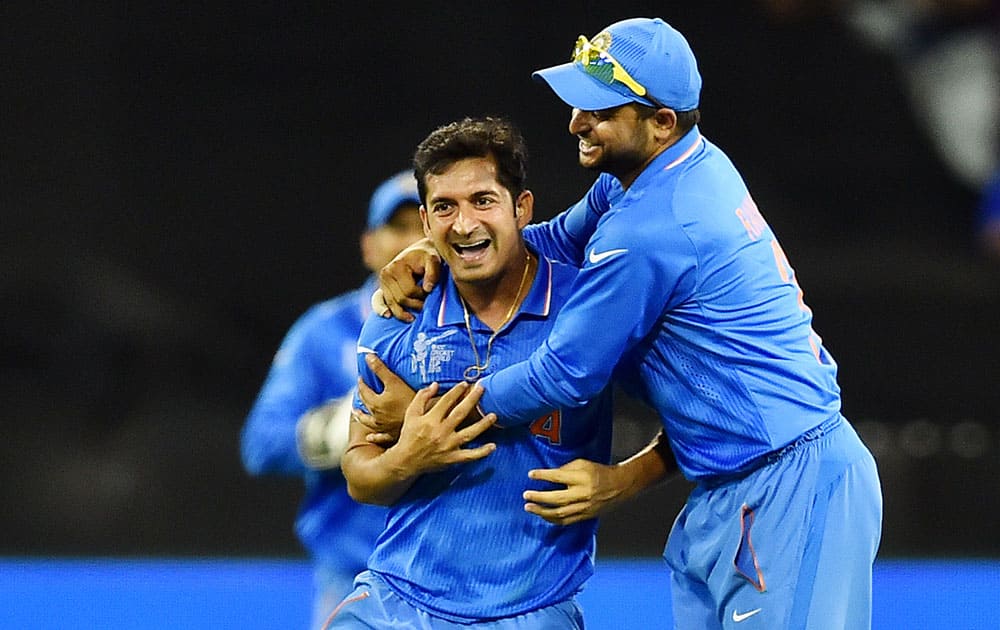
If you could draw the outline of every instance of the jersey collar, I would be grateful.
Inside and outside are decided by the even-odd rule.
[[[681,139],[658,155],[653,160],[643,171],[633,183],[630,190],[642,187],[648,179],[663,171],[667,171],[675,168],[691,158],[703,145],[703,139],[696,124]]]
[[[552,262],[544,257],[540,256],[532,249],[539,261],[539,266],[527,295],[525,297],[518,312],[513,319],[525,314],[547,317],[550,313],[552,298]],[[437,326],[454,325],[464,325],[464,313],[457,289],[450,274],[446,273],[443,295],[438,309]]]

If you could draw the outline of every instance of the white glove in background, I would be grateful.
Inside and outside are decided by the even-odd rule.
[[[349,439],[349,428],[354,394],[353,390],[348,395],[328,402],[303,414],[297,423],[296,429],[297,447],[302,460],[308,467],[319,470],[325,470],[339,467],[341,458],[347,447]]]

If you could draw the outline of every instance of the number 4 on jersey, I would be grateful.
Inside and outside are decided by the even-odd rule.
[[[530,432],[534,435],[542,437],[548,440],[550,444],[557,445],[561,444],[561,414],[558,409],[534,421],[530,426]]]

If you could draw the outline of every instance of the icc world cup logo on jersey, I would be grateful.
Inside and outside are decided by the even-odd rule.
[[[430,337],[424,332],[419,332],[413,343],[413,351],[411,355],[411,373],[419,372],[422,380],[427,381],[428,375],[440,372],[442,364],[451,360],[455,350],[437,344],[437,342],[456,334],[457,330],[452,329],[434,337]]]

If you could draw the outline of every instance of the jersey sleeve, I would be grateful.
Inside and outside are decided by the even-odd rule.
[[[296,438],[296,425],[303,413],[349,391],[355,378],[351,365],[339,360],[346,343],[352,348],[355,344],[353,331],[323,328],[316,306],[304,315],[289,329],[276,354],[264,383],[249,413],[241,433],[241,455],[244,466],[250,473],[256,475],[268,473],[294,475],[302,474],[307,469],[298,452]]]
[[[580,406],[598,394],[609,382],[621,358],[656,326],[663,311],[676,296],[689,290],[695,270],[693,250],[680,229],[669,229],[655,222],[648,224],[634,222],[639,213],[620,213],[601,224],[601,230],[588,242],[589,254],[571,289],[571,296],[559,314],[547,339],[525,362],[507,367],[482,380],[485,391],[479,405],[484,412],[496,412],[502,424],[524,424],[554,409]]]
[[[551,220],[526,226],[523,232],[525,239],[542,255],[553,260],[579,267],[583,262],[585,247],[596,229],[598,223],[614,198],[622,192],[616,180],[606,175],[601,175],[584,197]]]
[[[394,342],[400,338],[412,324],[407,324],[393,318],[384,318],[376,316],[371,316],[366,319],[358,339],[356,360],[358,375],[363,382],[377,393],[381,393],[384,389],[383,383],[367,364],[365,358],[367,354],[373,353],[381,359],[393,372],[397,373],[401,370],[398,361],[391,353]],[[354,406],[366,413],[370,413],[362,401],[355,388]]]

